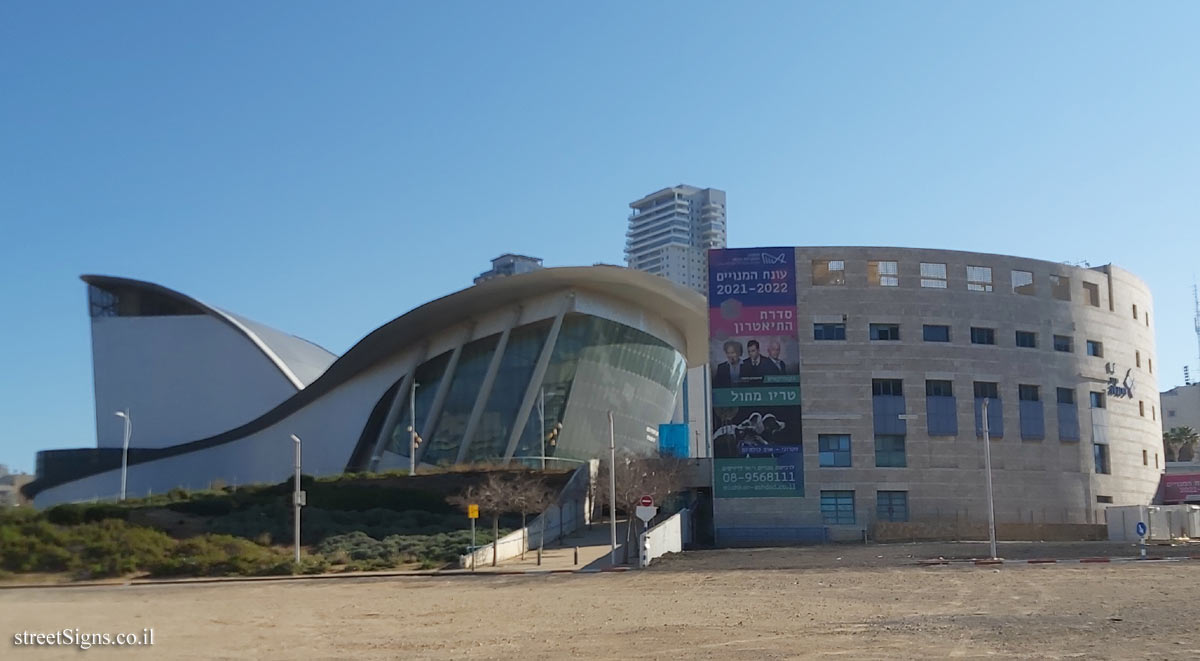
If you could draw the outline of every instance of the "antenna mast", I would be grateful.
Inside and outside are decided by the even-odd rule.
[[[1198,345],[1198,358],[1200,358],[1200,291],[1194,281],[1193,290],[1195,311],[1194,322]]]

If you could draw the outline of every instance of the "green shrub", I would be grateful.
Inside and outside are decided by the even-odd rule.
[[[247,540],[225,535],[204,535],[179,541],[167,556],[147,567],[152,576],[176,576],[267,575],[288,574],[292,572],[291,559],[274,550],[265,548]]]

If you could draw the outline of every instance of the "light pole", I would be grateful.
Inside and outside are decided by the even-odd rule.
[[[609,410],[608,415],[610,442],[610,496],[609,500],[610,510],[610,528],[611,544],[610,561],[612,565],[617,565],[617,529],[615,515],[616,500],[615,475],[616,468],[615,457],[615,436],[613,410]]]
[[[416,447],[415,406],[415,391],[418,385],[415,381],[410,389],[410,423],[409,427],[410,437],[410,469],[409,476],[416,475],[416,461],[415,457]]]
[[[124,428],[120,491],[120,501],[126,500],[127,486],[127,468],[128,450],[131,437],[132,424],[129,409],[127,408],[122,411],[115,412],[116,416],[124,419]]]
[[[304,502],[304,497],[300,487],[301,483],[301,440],[296,434],[291,434],[290,438],[294,441],[294,464],[295,474],[293,499],[294,503],[294,560],[297,565],[300,561],[301,507]]]
[[[988,418],[988,408],[989,398],[984,397],[982,404],[982,410],[983,422],[982,427],[985,450],[985,473],[989,527],[989,536],[991,557],[993,560],[997,559],[997,550],[994,507],[990,447],[990,440]]]
[[[545,387],[541,386],[538,409],[540,425],[541,439],[541,469],[545,472],[546,464],[546,435],[544,409],[545,401]]]

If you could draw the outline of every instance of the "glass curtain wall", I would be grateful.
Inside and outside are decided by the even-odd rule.
[[[495,334],[466,344],[462,349],[452,382],[431,438],[426,440],[428,447],[421,456],[423,464],[449,465],[455,462],[467,423],[481,384],[487,372],[488,365],[501,335]]]
[[[552,324],[549,320],[515,328],[511,333],[488,399],[465,456],[468,462],[502,459],[505,454],[511,430]],[[536,418],[536,400],[531,417]]]
[[[430,409],[450,358],[452,352],[446,352],[421,364],[416,371],[417,388],[415,393],[416,431],[420,434],[427,422]],[[399,403],[401,407],[400,415],[387,438],[386,451],[409,457],[410,437],[408,432],[410,409],[409,393],[405,390],[404,397]],[[422,454],[418,450],[418,458]]]

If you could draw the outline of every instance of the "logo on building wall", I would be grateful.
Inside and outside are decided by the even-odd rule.
[[[1107,394],[1112,397],[1123,397],[1132,399],[1134,395],[1135,380],[1132,376],[1132,368],[1127,370],[1122,380],[1118,381],[1115,375],[1117,371],[1116,363],[1110,362],[1105,365],[1106,372],[1109,376]]]

